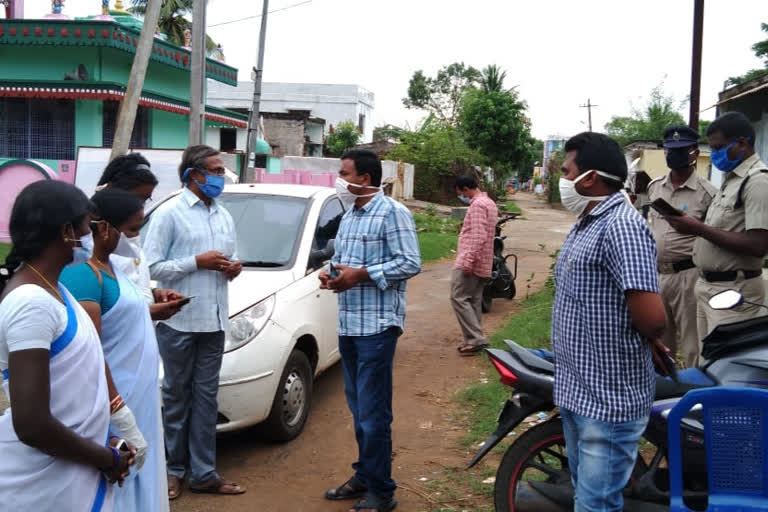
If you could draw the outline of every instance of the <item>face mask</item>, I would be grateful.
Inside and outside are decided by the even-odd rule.
[[[570,211],[580,217],[588,204],[594,201],[601,201],[610,196],[584,196],[577,192],[574,186],[591,172],[595,172],[601,176],[618,181],[616,177],[610,174],[599,171],[588,171],[572,181],[561,177],[559,181],[559,188],[562,204]]]
[[[117,245],[113,251],[113,254],[127,258],[138,258],[138,252],[136,252],[134,247],[131,243],[129,238],[123,233],[121,233]]]
[[[72,239],[75,243],[73,250],[73,260],[70,266],[75,266],[86,262],[91,256],[93,249],[93,237],[92,233],[88,233],[88,234],[78,239]]]
[[[336,194],[346,209],[349,209],[355,202],[357,198],[362,198],[375,196],[378,192],[360,195],[353,194],[348,189],[348,187],[363,188],[372,188],[379,189],[380,187],[367,186],[368,187],[348,182],[339,176],[335,181]]]
[[[728,150],[736,144],[735,141],[725,147],[711,152],[710,156],[712,164],[719,170],[725,173],[733,171],[741,163],[744,154],[743,151],[733,160],[728,157]]]
[[[462,202],[466,204],[470,204],[471,200],[472,199],[466,196],[460,195],[456,197]]]
[[[225,183],[225,178],[222,176],[218,176],[207,174],[205,183],[201,183],[195,180],[203,194],[210,198],[216,198],[222,193]]]
[[[694,154],[696,150],[690,150],[687,148],[677,148],[668,150],[666,154],[666,160],[668,168],[675,170],[678,169],[686,169],[695,164],[695,159],[692,163],[691,158]]]

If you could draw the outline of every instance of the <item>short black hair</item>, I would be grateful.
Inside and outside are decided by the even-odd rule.
[[[202,171],[206,170],[206,159],[220,154],[220,151],[206,145],[194,145],[189,147],[184,151],[179,169],[179,176],[182,183],[185,183],[189,178],[185,181],[184,176],[186,169],[190,168]]]
[[[124,155],[118,156],[107,165],[97,185],[99,186],[108,185],[113,187],[131,191],[142,185],[150,185],[155,186],[159,183],[156,177],[150,170],[150,163],[144,156],[139,153],[131,153]]]
[[[719,132],[727,139],[735,139],[743,136],[748,141],[750,145],[754,145],[755,141],[755,132],[754,128],[747,117],[743,114],[739,112],[727,112],[716,119],[707,127],[706,135],[709,136]]]
[[[373,151],[367,150],[359,150],[354,149],[346,151],[341,157],[341,161],[349,159],[354,161],[356,171],[358,175],[366,174],[370,175],[371,181],[371,185],[378,187],[381,185],[382,175],[382,168],[381,161]]]
[[[456,178],[455,183],[455,187],[459,189],[467,188],[474,189],[478,188],[478,184],[475,176],[469,175],[461,176]]]
[[[604,134],[593,132],[584,132],[570,138],[565,145],[565,152],[576,151],[575,163],[581,173],[591,170],[601,171],[617,177],[618,181],[608,179],[603,181],[610,187],[620,191],[628,175],[626,159],[620,146],[616,141]]]

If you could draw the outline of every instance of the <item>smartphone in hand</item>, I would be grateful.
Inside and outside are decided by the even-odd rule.
[[[683,212],[679,210],[670,204],[665,200],[661,198],[658,198],[649,205],[660,214],[667,217],[678,216],[682,216]]]
[[[184,298],[179,300],[178,305],[181,306],[187,305],[195,296],[188,296]]]
[[[338,271],[330,261],[329,263],[329,275],[331,279],[335,279],[339,276],[339,272]]]

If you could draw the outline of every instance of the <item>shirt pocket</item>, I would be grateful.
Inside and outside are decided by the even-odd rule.
[[[564,291],[569,298],[580,304],[587,303],[595,299],[597,282],[600,276],[600,273],[605,271],[601,261],[597,254],[588,247],[588,248],[570,252],[563,263],[562,272],[563,280],[566,284]]]

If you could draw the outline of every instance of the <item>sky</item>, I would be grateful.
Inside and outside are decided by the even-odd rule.
[[[353,83],[375,93],[374,125],[416,126],[426,113],[405,108],[402,103],[411,75],[418,69],[432,76],[440,67],[459,61],[480,68],[493,63],[507,71],[506,86],[515,86],[529,107],[533,135],[542,139],[554,134],[570,135],[587,129],[587,110],[579,107],[590,99],[597,107],[592,110],[593,129],[600,132],[612,116],[629,115],[633,106],[642,107],[653,88],[663,82],[665,91],[682,103],[690,92],[693,0],[471,0],[308,0],[271,0],[270,12],[289,7],[269,15],[265,48],[264,80],[272,82]],[[705,0],[701,110],[714,105],[726,79],[763,66],[750,47],[768,36],[760,30],[760,22],[768,22],[768,0]],[[240,69],[239,80],[248,80],[258,53],[259,17],[219,26],[211,25],[261,14],[262,3],[254,0],[208,0],[208,33],[222,45],[228,63]],[[99,13],[100,0],[66,0],[65,13],[72,17]],[[25,0],[25,18],[37,18],[50,11],[50,0]],[[702,119],[713,119],[713,108],[701,114]],[[680,108],[684,118],[688,117],[688,105]]]

